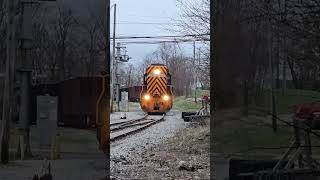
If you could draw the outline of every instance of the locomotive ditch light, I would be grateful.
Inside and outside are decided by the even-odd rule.
[[[166,102],[167,101],[171,98],[167,95],[164,95],[163,98]]]
[[[161,73],[159,69],[156,69],[152,72],[156,75],[160,75],[160,73]]]
[[[148,94],[144,95],[144,99],[147,100],[151,99],[150,98],[150,96],[151,95]]]

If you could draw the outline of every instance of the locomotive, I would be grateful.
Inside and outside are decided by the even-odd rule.
[[[172,107],[173,103],[173,88],[171,82],[171,76],[168,69],[165,65],[161,64],[151,64],[146,70],[143,80],[144,81],[140,95],[140,103],[141,109],[145,112],[149,114],[164,114],[169,111]]]

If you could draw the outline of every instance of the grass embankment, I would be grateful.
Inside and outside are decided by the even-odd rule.
[[[293,107],[298,104],[305,103],[313,102],[316,101],[320,101],[320,92],[314,91],[304,90],[288,89],[285,94],[286,95],[282,95],[281,90],[277,90],[275,91],[276,97],[276,104],[278,113],[283,114],[292,113],[293,111]],[[269,110],[270,108],[270,92],[265,92],[261,97],[261,99],[258,105],[263,108]]]
[[[210,94],[209,90],[203,90],[197,89],[196,94],[197,99],[197,103],[195,103],[194,91],[192,91],[192,96],[187,98],[184,96],[180,96],[174,97],[173,108],[174,110],[185,111],[197,111],[202,108],[201,98],[202,100],[202,98],[205,94],[210,95]]]
[[[202,106],[201,102],[194,103],[194,99],[182,97],[175,97],[174,100],[173,104],[173,108],[174,110],[185,111],[198,111]]]
[[[210,91],[208,90],[197,89],[196,91],[196,95],[194,90],[191,91],[191,97],[194,98],[195,94],[197,98],[201,98],[205,95],[211,96],[210,95]]]
[[[279,128],[277,134],[273,134],[271,127],[268,126],[258,125],[260,121],[256,119],[252,118],[242,118],[240,114],[240,110],[234,109],[235,110],[230,110],[216,113],[214,116],[216,127],[213,129],[215,142],[214,147],[216,153],[226,153],[253,154],[257,153],[266,154],[281,153],[285,151],[285,149],[268,150],[264,149],[255,149],[258,147],[262,147],[266,148],[270,147],[289,146],[292,134],[290,128],[283,127]]]
[[[287,149],[286,147],[290,145],[293,139],[294,134],[293,132],[293,128],[287,126],[282,123],[278,122],[278,129],[277,133],[274,133],[271,126],[265,124],[271,124],[271,117],[259,117],[255,116],[241,117],[240,109],[232,109],[234,110],[229,110],[217,112],[214,116],[216,126],[213,130],[215,134],[215,152],[220,153],[229,153],[252,154],[262,155],[263,154],[270,154],[279,155],[285,152]],[[294,105],[302,103],[314,102],[315,101],[320,100],[320,93],[318,92],[301,90],[288,90],[285,96],[281,95],[281,91],[277,91],[277,110],[279,114],[292,114]],[[312,142],[313,146],[320,146],[320,139],[312,136]],[[265,101],[267,103],[260,103],[259,106],[269,111],[269,102]],[[320,155],[320,148],[313,148],[314,155]],[[265,93],[263,98],[269,98],[270,93]],[[292,120],[289,118],[283,120],[290,121]]]

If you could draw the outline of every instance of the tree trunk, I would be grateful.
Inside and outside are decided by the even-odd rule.
[[[299,85],[297,75],[294,69],[294,63],[291,59],[290,61],[288,57],[287,59],[287,62],[290,69],[290,70],[292,77],[292,81],[295,89],[298,89],[299,87]]]
[[[242,113],[244,116],[248,116],[249,101],[248,90],[249,92],[248,86],[248,82],[249,81],[245,80],[243,82],[243,109]]]
[[[62,81],[65,79],[65,61],[64,63],[65,59],[65,40],[62,40],[62,44],[60,50],[61,51],[59,62],[60,62],[59,66],[60,65],[59,69],[60,71],[59,76],[60,74],[59,80]]]
[[[313,89],[317,91],[318,89],[318,79],[317,81],[318,77],[317,76],[319,68],[318,66],[314,68],[313,75]]]
[[[299,83],[299,87],[300,89],[304,89],[305,75],[303,64],[304,63],[299,63],[299,68],[300,72],[299,75],[300,73]]]

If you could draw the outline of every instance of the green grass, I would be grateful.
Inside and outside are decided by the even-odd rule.
[[[214,146],[217,153],[235,153],[255,155],[264,155],[269,154],[276,155],[280,155],[284,153],[292,142],[294,134],[292,127],[284,126],[280,126],[277,133],[273,133],[271,126],[259,125],[255,122],[262,122],[253,116],[250,116],[246,118],[241,117],[240,109],[232,109],[234,110],[229,110],[217,112],[214,117],[216,125],[215,129],[211,129],[214,133],[215,142]],[[315,91],[288,89],[285,95],[282,95],[281,90],[276,90],[276,101],[278,114],[290,114],[294,111],[294,106],[303,103],[308,103],[318,101],[320,100],[320,93]],[[260,101],[257,105],[263,109],[270,110],[270,92],[267,91],[261,96]],[[320,145],[320,139],[312,136],[312,143],[315,147]],[[320,148],[313,148],[313,152],[316,156],[320,155]],[[270,119],[264,119],[263,122],[270,122]],[[279,125],[283,125],[281,122]]]
[[[282,95],[281,90],[277,90],[276,93],[276,104],[278,113],[283,114],[292,113],[293,111],[293,107],[296,105],[303,103],[307,103],[311,102],[318,101],[320,100],[320,92],[304,90],[288,89],[285,95]],[[270,109],[270,92],[266,92],[261,96],[259,106],[266,109]]]
[[[252,116],[244,118],[240,116],[240,111],[237,109],[223,112],[217,112],[214,117],[216,127],[210,130],[214,132],[214,152],[219,153],[233,154],[256,155],[282,155],[287,149],[291,144],[294,139],[293,127],[283,126],[278,126],[278,130],[275,134],[270,126],[267,126],[256,123],[262,121]],[[311,141],[314,146],[320,146],[320,139],[311,135]],[[313,152],[316,156],[320,156],[320,148],[315,147],[317,148],[313,148]],[[264,123],[269,122],[269,119],[264,119],[263,121]]]
[[[202,105],[199,101],[199,103],[196,103],[191,100],[187,99],[184,97],[175,97],[174,100],[173,105],[173,109],[183,111],[199,111],[197,110],[201,109]]]
[[[210,96],[210,91],[208,90],[197,89],[196,92],[196,97],[198,98],[202,98],[205,94],[209,96]],[[195,91],[193,89],[191,92],[191,97],[195,98],[194,97],[195,95]]]
[[[215,147],[215,152],[220,153],[230,153],[251,154],[255,153],[268,154],[279,154],[283,153],[286,149],[285,148],[272,150],[270,149],[262,149],[264,148],[268,148],[284,146],[289,146],[292,138],[291,130],[287,128],[279,129],[278,133],[276,134],[273,133],[271,128],[265,127],[242,127],[241,126],[230,128],[231,127],[225,128],[218,128],[213,130],[215,133],[215,137],[216,142]]]
[[[240,116],[240,111],[236,110],[232,110],[227,112],[220,112],[216,114],[214,118],[216,122],[216,125],[214,129],[210,129],[214,132],[215,145],[214,143],[215,152],[219,153],[223,153],[252,154],[281,154],[287,149],[278,149],[274,150],[264,149],[260,147],[270,147],[289,146],[291,142],[293,133],[291,128],[287,127],[280,127],[276,135],[269,126],[256,125],[259,121],[253,118],[247,118],[245,123]]]

